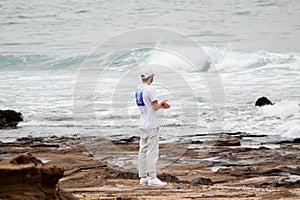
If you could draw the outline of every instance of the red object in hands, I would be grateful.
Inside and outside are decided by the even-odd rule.
[[[172,106],[171,105],[167,103],[167,100],[163,100],[161,103],[162,107],[166,109],[168,109]]]

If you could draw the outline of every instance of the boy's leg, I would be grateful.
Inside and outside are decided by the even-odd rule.
[[[147,165],[146,161],[147,153],[147,140],[145,136],[145,132],[143,130],[142,132],[139,145],[139,150],[138,161],[139,177],[146,177],[147,175]]]
[[[149,132],[149,135],[147,139],[147,155],[146,160],[147,170],[151,179],[156,178],[156,168],[159,155],[159,142],[158,129],[154,129]]]

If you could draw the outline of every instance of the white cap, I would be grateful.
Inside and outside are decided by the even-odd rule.
[[[143,69],[141,72],[141,77],[143,78],[147,78],[151,76],[152,75],[154,75],[153,71],[150,69]]]

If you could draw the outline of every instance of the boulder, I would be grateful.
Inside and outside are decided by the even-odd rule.
[[[13,110],[0,110],[0,129],[11,128],[15,128],[19,122],[22,122],[23,120],[22,114]]]
[[[263,96],[263,97],[258,98],[255,104],[255,106],[262,106],[269,105],[273,105],[273,104],[268,98]]]
[[[158,178],[164,181],[171,182],[179,183],[180,181],[177,177],[169,174],[164,173],[159,175],[158,174]]]
[[[18,156],[14,158],[9,162],[12,164],[18,165],[25,164],[30,164],[30,163],[35,165],[36,166],[41,166],[45,165],[41,162],[42,161],[31,155],[33,154],[30,153],[25,153],[23,154]]]
[[[0,163],[0,199],[33,200],[72,200],[77,199],[69,194],[59,189],[58,185],[59,179],[63,177],[64,170],[59,167],[51,165],[45,165],[38,159],[34,157],[31,154],[27,153],[14,158],[10,163]]]
[[[201,177],[197,177],[199,178],[196,178],[191,181],[191,185],[212,185],[213,183],[211,179],[209,178]]]

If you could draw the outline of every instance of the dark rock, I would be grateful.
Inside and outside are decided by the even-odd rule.
[[[164,181],[171,182],[179,183],[180,181],[177,177],[169,174],[164,173],[159,175],[158,174],[158,178]]]
[[[267,170],[261,172],[261,174],[273,175],[277,175],[283,172],[286,173],[288,173],[294,175],[300,175],[300,167],[296,166],[292,167],[293,166],[283,166],[279,167]]]
[[[137,173],[129,172],[117,171],[113,176],[112,178],[118,179],[116,178],[125,179],[139,179],[139,177]]]
[[[126,198],[122,197],[116,197],[116,199],[114,200],[133,200],[133,198],[129,197],[124,197]]]
[[[245,138],[249,137],[252,138],[261,138],[268,137],[268,135],[261,134],[261,135],[248,134],[247,136],[246,134],[242,136]]]
[[[273,184],[274,186],[279,187],[285,186],[286,187],[296,187],[300,186],[300,176],[288,176],[290,177],[285,177],[280,179]]]
[[[271,186],[272,187],[293,187],[291,188],[297,187],[297,189],[300,185],[300,176],[290,175],[291,176],[280,177],[276,179],[276,180],[272,182],[268,182],[262,183],[256,186],[266,188]]]
[[[137,142],[136,143],[139,141],[140,137],[135,136],[131,136],[133,137],[127,138],[116,140],[111,141],[115,144],[125,144]]]
[[[259,97],[261,98],[258,98],[255,104],[255,106],[260,106],[269,105],[273,105],[273,104],[268,98],[264,97]]]
[[[229,174],[233,176],[241,176],[241,177],[250,175],[254,175],[273,176],[277,176],[282,173],[288,173],[294,175],[300,175],[300,167],[296,166],[283,166],[275,168],[268,169],[264,169],[257,167],[251,166],[247,166],[245,167],[233,167],[222,169],[222,168],[218,170],[218,173],[225,174]]]
[[[257,149],[259,150],[272,150],[270,148],[263,146],[262,146]]]
[[[0,148],[0,154],[7,154],[7,151],[1,150]]]
[[[212,185],[213,183],[211,179],[209,178],[200,177],[196,178],[191,181],[191,185]]]
[[[124,142],[131,143],[137,141],[141,138],[136,136],[135,136],[131,136],[133,137],[122,139],[119,140]]]
[[[241,140],[240,138],[228,135],[229,134],[221,134],[216,142],[215,146],[241,146],[240,140]]]
[[[23,120],[22,114],[13,110],[0,110],[0,129],[11,128],[15,128],[19,122],[22,122]]]
[[[197,140],[196,141],[192,141],[191,144],[202,144],[204,142]]]
[[[300,138],[295,138],[297,139],[284,140],[274,143],[275,144],[296,144],[300,143]]]
[[[36,145],[31,145],[31,148],[38,148],[42,147],[49,148],[59,148],[59,145],[57,144],[34,144]]]
[[[297,138],[293,140],[292,143],[300,143],[300,138]]]
[[[223,163],[222,166],[227,167],[245,167],[249,166],[249,164],[235,163]]]
[[[285,172],[295,175],[300,175],[300,166],[290,167],[292,166],[283,166],[279,168],[281,169],[279,170],[283,170],[281,171]]]
[[[17,138],[16,141],[21,142],[29,143],[34,142],[43,142],[44,140],[44,138],[42,137],[35,137],[27,136],[29,137],[25,137]]]
[[[222,132],[219,134],[225,134],[233,136],[244,136],[242,137],[247,136],[253,136],[248,133],[244,132],[237,131],[239,132]]]

